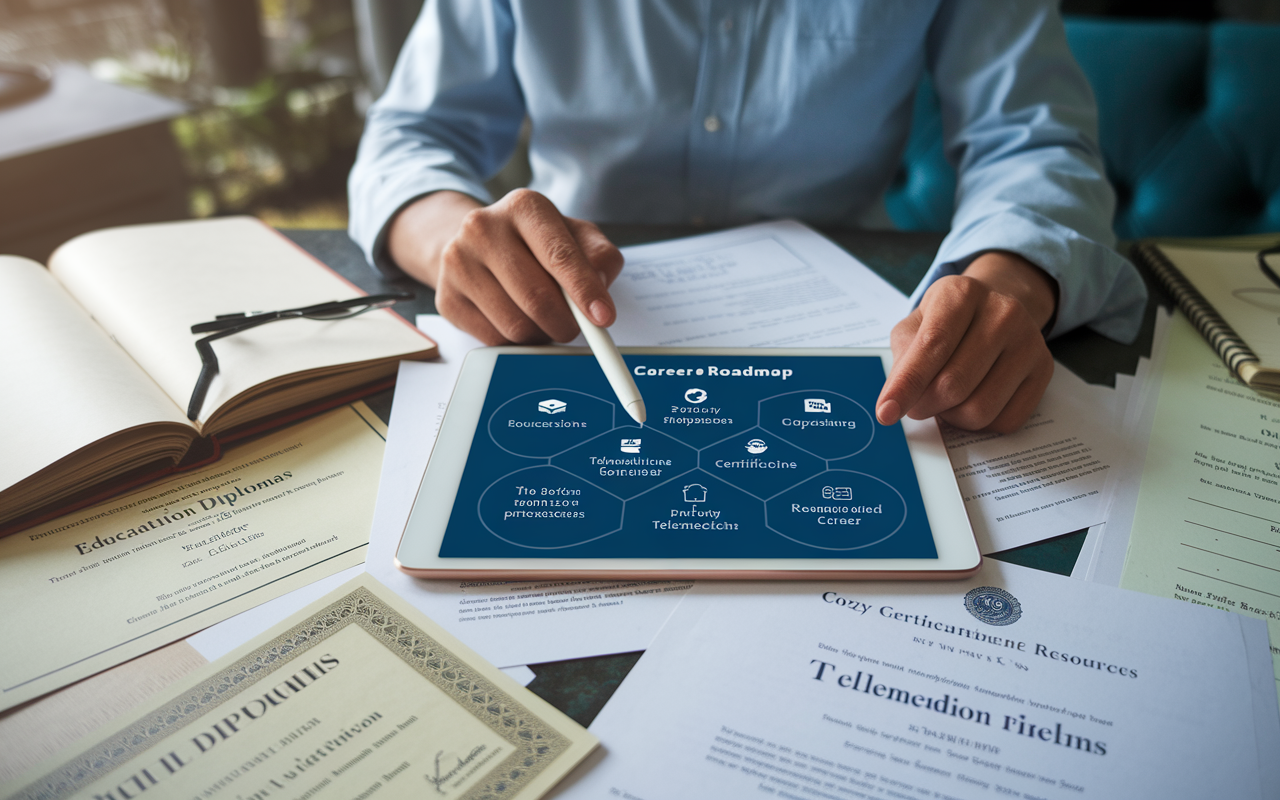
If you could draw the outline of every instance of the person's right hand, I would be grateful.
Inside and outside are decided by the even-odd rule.
[[[456,326],[488,344],[566,342],[578,335],[578,327],[562,293],[561,286],[594,323],[603,327],[613,324],[617,313],[607,289],[620,272],[624,261],[620,251],[590,222],[561,215],[552,202],[537,192],[519,188],[488,207],[468,196],[447,190],[430,194],[406,206],[392,222],[387,243],[393,260],[413,277],[436,289],[436,308]]]

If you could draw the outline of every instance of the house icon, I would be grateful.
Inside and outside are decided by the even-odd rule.
[[[683,487],[684,501],[690,503],[698,503],[705,502],[707,493],[706,487],[696,483]]]

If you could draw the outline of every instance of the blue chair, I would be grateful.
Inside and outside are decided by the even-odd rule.
[[[1099,108],[1100,141],[1109,177],[1119,198],[1113,229],[1122,240],[1153,236],[1208,236],[1280,231],[1280,25],[1233,23],[1138,22],[1069,17],[1066,24],[1069,44],[1094,89]],[[902,171],[885,198],[891,218],[901,229],[945,231],[949,226],[956,183],[955,172],[942,153],[942,128],[937,98],[927,77],[916,94],[912,131],[903,157]]]

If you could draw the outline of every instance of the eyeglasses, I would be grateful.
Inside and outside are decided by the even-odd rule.
[[[244,312],[220,315],[213,321],[191,325],[191,334],[213,332],[194,343],[201,358],[202,368],[188,405],[187,416],[191,421],[197,419],[214,376],[219,373],[219,364],[212,347],[213,341],[275,321],[299,318],[323,321],[349,318],[374,310],[388,307],[401,300],[413,299],[413,293],[388,293],[355,298],[343,301],[334,301],[303,307],[270,312]]]
[[[1257,253],[1257,258],[1259,266],[1264,275],[1274,284],[1280,288],[1280,275],[1267,263],[1266,256],[1280,256],[1280,244],[1263,250]]]

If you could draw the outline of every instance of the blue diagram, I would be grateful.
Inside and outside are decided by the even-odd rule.
[[[440,557],[535,556],[556,557],[937,558],[901,425],[879,426],[869,411],[884,382],[883,367],[876,357],[627,356],[650,413],[646,426],[637,426],[619,407],[592,356],[500,355],[441,545]]]

